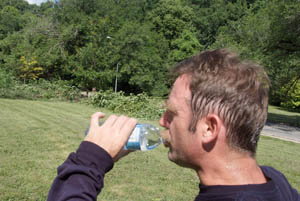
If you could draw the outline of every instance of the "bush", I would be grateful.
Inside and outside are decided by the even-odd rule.
[[[13,75],[11,73],[7,72],[4,70],[0,68],[0,89],[4,89],[13,87],[15,84],[15,79]]]
[[[37,99],[50,99],[61,100],[74,101],[79,100],[80,96],[80,91],[76,88],[72,86],[71,86],[65,81],[60,81],[62,80],[52,82],[40,79],[42,80],[34,81],[33,81],[27,84],[23,84],[19,82],[14,82],[14,84],[7,86],[1,85],[0,88],[0,97],[5,98],[19,98],[32,100]]]
[[[110,110],[115,113],[120,113],[124,114],[138,118],[149,119],[157,119],[161,116],[164,111],[162,103],[160,99],[151,98],[144,93],[139,94],[137,95],[131,94],[127,96],[123,92],[119,92],[115,93],[110,90],[108,91],[100,91],[90,97],[88,102],[93,105],[99,107],[105,108]]]
[[[281,106],[289,110],[289,111],[300,112],[300,80],[295,81],[297,82],[293,82],[294,84],[291,88],[286,95],[285,100],[280,103]],[[283,88],[286,90],[285,88],[287,87]]]
[[[0,68],[0,97],[6,97],[6,94],[15,86],[16,82],[14,77],[11,73],[7,72],[3,69]]]

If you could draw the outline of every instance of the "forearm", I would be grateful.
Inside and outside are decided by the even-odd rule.
[[[105,173],[109,171],[113,166],[113,161],[110,155],[104,150],[98,146],[90,142],[82,142],[79,148],[76,153],[71,153],[67,159],[58,169],[58,174],[53,183],[48,195],[48,201],[75,200],[97,200],[97,196],[100,192],[103,187],[103,181]]]

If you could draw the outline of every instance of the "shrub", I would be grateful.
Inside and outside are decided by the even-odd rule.
[[[5,98],[19,98],[32,100],[35,99],[50,99],[61,100],[74,101],[79,100],[80,96],[80,91],[76,88],[74,86],[70,86],[67,81],[60,81],[62,80],[52,82],[45,80],[41,80],[29,82],[30,83],[25,84],[18,82],[14,82],[14,84],[9,86],[10,87],[4,87],[0,86],[0,97]]]
[[[3,69],[0,68],[0,97],[5,97],[8,91],[12,89],[15,86],[16,82],[14,77],[11,73],[7,72]]]
[[[102,107],[110,110],[115,113],[120,113],[124,114],[138,118],[149,119],[157,119],[161,116],[164,111],[162,105],[162,101],[159,99],[151,98],[144,93],[136,95],[132,94],[126,96],[123,92],[119,92],[115,93],[110,90],[108,91],[100,91],[95,94],[89,98],[89,103],[98,107]]]
[[[0,89],[10,88],[14,86],[15,84],[15,80],[14,76],[10,73],[5,71],[5,70],[0,68]]]
[[[293,82],[294,84],[291,88],[286,95],[285,101],[283,101],[281,102],[281,106],[291,111],[300,112],[300,80],[298,80]],[[292,79],[291,83],[293,81]]]

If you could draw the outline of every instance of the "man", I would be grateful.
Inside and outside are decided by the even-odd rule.
[[[272,201],[276,200],[283,201],[300,201],[300,197],[296,190],[292,188],[284,176],[276,170],[270,167],[259,167],[255,159],[255,153],[260,133],[266,121],[269,83],[267,76],[261,67],[250,62],[242,62],[239,57],[225,49],[210,51],[205,51],[180,63],[174,68],[173,75],[176,79],[166,104],[167,108],[160,121],[160,125],[167,129],[164,134],[165,146],[169,148],[168,158],[178,165],[194,169],[198,175],[201,183],[199,195],[194,199],[197,201]],[[123,116],[118,117],[114,115],[110,116],[100,128],[98,124],[99,118],[103,117],[104,113],[95,113],[91,119],[91,127],[87,136],[80,146],[76,153],[72,153],[62,166],[58,167],[58,175],[53,184],[49,194],[48,200],[95,200],[103,185],[103,177],[113,166],[113,160],[115,161],[127,153],[121,149],[126,142],[137,121],[134,119]]]

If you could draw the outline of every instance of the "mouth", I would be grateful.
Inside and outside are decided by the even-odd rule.
[[[166,148],[170,147],[170,142],[167,141],[163,139],[163,143]]]
[[[170,147],[170,138],[169,131],[167,130],[163,130],[165,131],[161,131],[160,134],[162,138],[162,141],[165,147]]]

